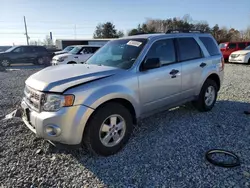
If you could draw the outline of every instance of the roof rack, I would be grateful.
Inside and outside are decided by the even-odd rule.
[[[200,30],[181,30],[177,29],[175,30],[168,30],[167,29],[166,34],[173,33],[204,33],[204,31]]]

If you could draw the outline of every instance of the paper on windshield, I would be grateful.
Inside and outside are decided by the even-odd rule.
[[[138,47],[143,43],[141,42],[131,40],[127,43],[127,45],[136,46],[134,47]]]

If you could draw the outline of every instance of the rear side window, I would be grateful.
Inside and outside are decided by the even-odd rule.
[[[229,43],[228,46],[229,49],[235,49],[236,47],[236,43]]]
[[[178,47],[179,51],[179,61],[185,61],[195,59],[202,58],[202,55],[200,47],[197,43],[195,39],[193,38],[177,38]]]
[[[212,38],[208,37],[199,37],[199,38],[206,48],[210,55],[211,56],[217,55],[220,54],[220,53],[217,46]]]
[[[47,50],[43,47],[41,47],[37,46],[39,47],[34,47],[36,52],[47,52]]]
[[[246,43],[238,43],[238,48],[243,49],[246,47]]]

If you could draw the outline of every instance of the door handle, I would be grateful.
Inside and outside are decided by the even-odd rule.
[[[179,71],[179,70],[174,69],[172,70],[171,71],[169,74],[174,75],[180,72]]]
[[[174,70],[170,70],[172,71],[168,74],[172,75],[171,78],[176,78],[176,74],[179,73],[179,70],[173,69]]]
[[[203,63],[200,64],[200,67],[203,68],[204,68],[207,64],[203,62]]]

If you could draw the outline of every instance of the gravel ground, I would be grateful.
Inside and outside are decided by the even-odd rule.
[[[250,187],[250,118],[242,113],[245,109],[249,109],[250,95],[250,66],[226,64],[224,83],[219,95],[218,101],[212,112],[200,113],[188,106],[181,107],[155,115],[140,122],[133,137],[122,151],[115,155],[107,158],[91,156],[82,149],[75,150],[62,148],[55,148],[46,141],[36,138],[20,120],[14,119],[0,122],[0,186],[7,187],[221,187]],[[0,111],[0,119],[7,113],[12,111],[22,96],[24,81],[31,73],[38,71],[37,70],[23,70],[0,73]],[[213,166],[205,160],[204,155],[206,151],[214,148],[221,148],[235,152],[240,158],[242,163],[240,167],[231,168],[227,169]]]

